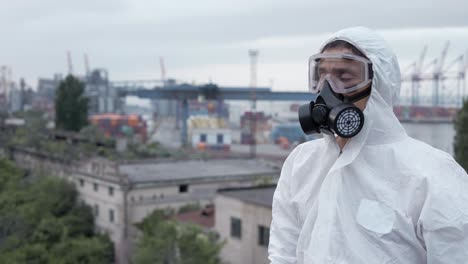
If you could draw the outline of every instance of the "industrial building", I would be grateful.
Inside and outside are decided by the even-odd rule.
[[[215,229],[220,236],[220,240],[226,240],[226,243],[221,252],[221,258],[226,261],[232,264],[266,264],[270,263],[268,259],[268,248],[270,228],[272,217],[272,203],[275,185],[264,185],[266,186],[231,188],[219,190],[215,199],[215,206],[216,210],[215,217]],[[223,210],[228,207],[230,210]]]
[[[95,69],[85,76],[85,81],[86,85],[85,94],[89,99],[89,114],[116,113],[121,113],[123,105],[122,99],[118,95],[118,91],[112,87],[109,81],[108,74],[107,70],[103,69]]]
[[[89,115],[107,113],[121,113],[123,108],[123,99],[118,96],[118,90],[112,86],[109,80],[107,70],[103,69],[95,69],[82,76],[74,76],[85,84],[85,95],[89,100],[88,111]],[[39,109],[44,110],[53,109],[56,91],[64,77],[60,74],[55,74],[52,79],[44,78],[40,78],[38,82],[38,91],[35,97],[35,104]]]
[[[207,149],[212,150],[218,150],[229,151],[232,143],[232,136],[231,130],[228,126],[226,120],[207,116],[193,116],[188,119],[188,134],[193,148],[203,150]]]
[[[196,203],[203,206],[214,203],[217,190],[225,188],[254,186],[266,182],[276,182],[279,176],[280,169],[267,163],[255,160],[233,159],[199,160],[155,160],[148,163],[121,163],[101,158],[96,158],[76,163],[46,154],[28,150],[16,149],[13,156],[14,160],[24,168],[39,171],[48,171],[52,174],[68,179],[76,184],[81,200],[92,207],[94,212],[96,225],[100,232],[108,233],[116,246],[116,256],[122,264],[128,253],[128,249],[137,237],[138,233],[134,226],[156,209],[170,208],[177,209],[184,205]]]
[[[195,203],[202,205],[213,203],[216,191],[221,188],[245,186],[253,186],[266,179],[275,181],[279,175],[279,169],[257,161],[243,160],[209,160],[165,161],[148,164],[117,164],[102,160],[88,162],[80,166],[81,170],[76,173],[73,180],[77,183],[83,201],[92,206],[96,213],[96,225],[103,231],[110,234],[112,239],[120,249],[126,248],[125,241],[136,238],[136,231],[132,225],[140,222],[154,210],[168,207],[177,209],[186,204]]]

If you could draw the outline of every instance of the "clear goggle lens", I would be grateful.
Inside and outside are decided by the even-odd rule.
[[[317,54],[309,58],[309,88],[311,92],[318,93],[321,86],[321,82],[328,80],[333,90],[337,93],[344,94],[352,92],[364,87],[372,81],[369,73],[372,66],[371,62],[367,59],[353,54]]]

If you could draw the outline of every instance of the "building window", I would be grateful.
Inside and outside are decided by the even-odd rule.
[[[83,179],[79,179],[79,183],[82,188],[84,185],[84,180]]]
[[[143,198],[140,194],[139,199],[141,202],[143,199]]]
[[[115,210],[111,209],[109,211],[109,220],[110,222],[114,222],[114,211]]]
[[[241,236],[241,220],[237,218],[233,217],[231,217],[231,237],[239,238],[240,240]]]
[[[269,239],[269,235],[270,231],[268,227],[263,226],[259,225],[258,228],[258,243],[261,247],[262,246],[268,247]]]
[[[114,188],[113,187],[109,187],[108,190],[110,196],[113,196],[114,192]]]
[[[135,202],[135,200],[134,196],[131,196],[131,201],[134,202]]]
[[[217,144],[223,144],[223,134],[217,134]]]
[[[95,183],[93,184],[94,190],[95,191],[97,192],[98,190],[98,185],[99,184]]]
[[[160,194],[160,199],[163,199],[164,198],[164,194]]]
[[[179,193],[183,193],[188,192],[188,185],[186,184],[181,184],[183,185],[179,185]]]
[[[207,135],[205,134],[200,134],[200,142],[206,143],[207,141]]]
[[[97,217],[99,214],[99,207],[96,203],[94,206],[94,215]]]
[[[152,197],[153,200],[156,200],[157,199],[157,195],[155,193]]]

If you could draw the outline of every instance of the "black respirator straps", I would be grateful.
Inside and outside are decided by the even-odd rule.
[[[371,89],[372,89],[371,87],[367,89],[356,94],[352,96],[343,96],[344,101],[352,103],[360,100],[370,95],[371,93]]]

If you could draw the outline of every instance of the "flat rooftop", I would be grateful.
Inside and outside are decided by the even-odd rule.
[[[269,185],[265,186],[247,187],[220,189],[217,194],[237,199],[244,202],[256,205],[265,206],[263,207],[271,208],[273,199],[274,192],[276,188],[276,185]]]
[[[224,179],[226,180],[247,178],[251,176],[259,176],[264,175],[266,176],[279,175],[280,169],[259,161],[242,159],[216,159],[214,160],[194,160],[172,161],[166,161],[158,163],[146,164],[129,164],[119,165],[119,173],[127,175],[130,182],[139,184],[148,183],[178,182],[189,181],[208,181],[213,180],[215,181]]]
[[[175,217],[173,218],[182,223],[190,223],[198,225],[206,229],[210,229],[214,227],[214,208],[204,208],[204,209],[182,213],[180,213],[174,216]]]

